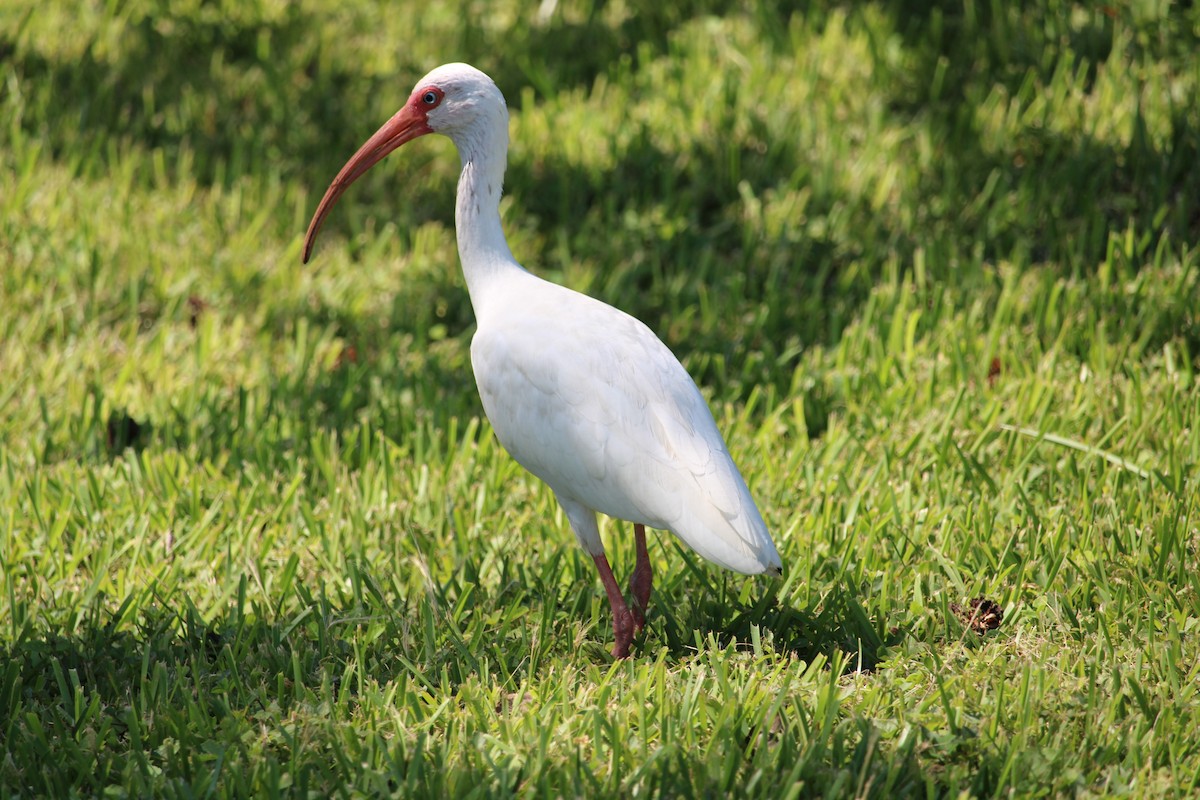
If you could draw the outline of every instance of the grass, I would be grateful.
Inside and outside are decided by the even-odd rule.
[[[447,4],[42,2],[1,10],[0,251],[0,796],[217,796],[1085,796],[1192,797],[1200,786],[1200,491],[1200,196],[1200,13],[1187,4],[711,2],[634,13],[631,3]],[[782,551],[787,575],[774,583],[719,572],[660,534],[651,550],[658,579],[650,623],[630,662],[612,663],[606,596],[549,492],[503,453],[483,418],[466,357],[473,323],[454,248],[452,198],[457,161],[447,141],[422,140],[362,180],[329,220],[311,266],[299,266],[300,239],[317,199],[337,169],[434,64],[466,59],[496,76],[514,114],[504,219],[515,254],[538,272],[633,312],[661,334],[701,383]],[[982,594],[1003,605],[1003,625],[980,636],[950,609]],[[633,563],[627,525],[604,527],[619,574]]]

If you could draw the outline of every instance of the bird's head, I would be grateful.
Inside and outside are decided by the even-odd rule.
[[[431,133],[442,133],[454,141],[466,161],[488,135],[501,135],[507,144],[507,109],[503,95],[489,76],[468,64],[453,63],[436,68],[419,81],[402,108],[362,145],[343,167],[328,188],[311,221],[305,239],[303,259],[307,264],[318,232],[326,216],[349,185],[398,147],[421,136]]]
[[[424,112],[427,125],[431,131],[447,135],[462,148],[464,137],[470,138],[477,131],[496,126],[507,128],[507,109],[503,95],[489,76],[468,64],[454,63],[436,68],[418,82],[405,106]]]

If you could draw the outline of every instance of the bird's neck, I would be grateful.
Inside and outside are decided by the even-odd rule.
[[[456,215],[456,236],[463,271],[477,320],[485,314],[487,297],[496,295],[486,287],[503,276],[524,272],[511,253],[502,229],[499,208],[507,155],[507,118],[504,125],[491,126],[492,134],[457,142],[462,164],[462,169],[457,190]]]

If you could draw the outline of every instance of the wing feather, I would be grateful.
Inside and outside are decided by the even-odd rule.
[[[535,292],[528,287],[499,315],[493,309],[486,326],[481,324],[472,343],[472,361],[484,408],[500,441],[519,463],[544,481],[558,494],[607,515],[670,530],[707,559],[737,571],[753,573],[779,567],[779,558],[767,529],[697,387],[674,356],[643,323],[601,302],[540,280]]]

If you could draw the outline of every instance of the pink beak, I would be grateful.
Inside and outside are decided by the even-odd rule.
[[[307,263],[314,245],[315,238],[325,218],[339,198],[352,183],[395,149],[416,138],[433,132],[428,124],[426,112],[410,103],[402,108],[360,147],[339,172],[326,191],[308,227],[303,250],[303,262]]]

